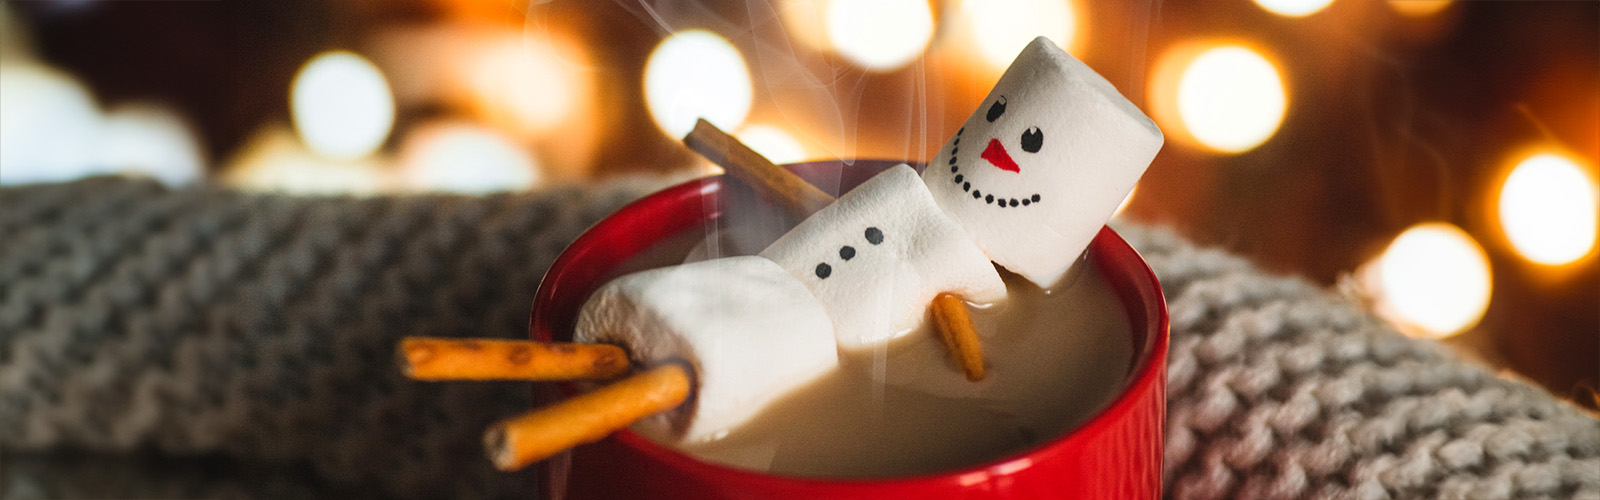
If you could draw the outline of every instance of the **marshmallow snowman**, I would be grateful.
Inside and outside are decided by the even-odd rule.
[[[1141,176],[1162,145],[1164,137],[1156,125],[1101,76],[1042,36],[1033,40],[1011,64],[983,103],[927,166],[922,177],[938,206],[996,263],[1044,288],[1050,288],[1065,274]]]
[[[806,285],[827,308],[840,349],[857,350],[876,346],[913,331],[924,320],[929,303],[939,294],[947,291],[979,304],[997,301],[1005,297],[1005,285],[987,256],[939,208],[915,170],[903,164],[880,173],[800,223],[759,254],[775,262]]]
[[[625,346],[633,362],[648,367],[667,362],[685,362],[694,368],[695,387],[691,400],[675,410],[647,418],[639,424],[653,429],[657,435],[675,435],[688,442],[713,440],[738,427],[785,394],[836,369],[838,362],[832,325],[822,304],[808,289],[773,262],[753,255],[709,260],[629,274],[610,281],[591,296],[579,312],[573,339],[578,342],[598,342]]]

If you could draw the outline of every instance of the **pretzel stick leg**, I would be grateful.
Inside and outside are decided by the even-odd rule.
[[[774,164],[739,141],[703,119],[699,119],[694,129],[682,140],[687,146],[709,160],[723,167],[732,176],[758,192],[765,199],[773,200],[792,214],[804,218],[834,202],[834,198],[790,172]]]
[[[943,293],[936,297],[931,305],[935,327],[941,340],[946,346],[953,360],[962,370],[969,381],[978,381],[986,377],[981,344],[964,302],[960,297],[949,293]]]
[[[683,403],[690,392],[691,378],[686,367],[673,363],[638,373],[615,383],[556,404],[496,423],[485,432],[484,441],[488,456],[497,468],[503,471],[514,471],[575,446],[597,441],[641,418],[673,408]]]
[[[397,349],[398,364],[409,379],[430,381],[463,380],[512,380],[545,381],[609,379],[623,375],[629,371],[629,360],[625,351],[617,346],[600,344],[550,343],[517,340],[409,337],[402,339]]]

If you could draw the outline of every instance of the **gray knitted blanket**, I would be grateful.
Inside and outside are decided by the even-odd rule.
[[[522,337],[533,292],[552,259],[586,227],[642,191],[637,185],[480,197],[295,198],[204,188],[168,190],[145,181],[105,178],[72,183],[0,190],[0,498],[530,498],[531,475],[495,473],[481,454],[479,435],[487,424],[531,405],[526,383],[413,383],[401,380],[392,360],[393,343],[403,335]],[[1507,380],[1457,357],[1439,344],[1404,338],[1354,304],[1300,280],[1266,276],[1238,257],[1191,245],[1168,232],[1124,224],[1118,230],[1150,261],[1171,303],[1172,337],[1165,481],[1169,498],[1600,498],[1600,421],[1525,383]]]

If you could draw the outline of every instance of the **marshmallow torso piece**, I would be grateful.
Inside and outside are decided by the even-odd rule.
[[[923,178],[942,210],[968,232],[993,261],[1045,288],[1053,286],[1083,251],[1133,187],[1163,143],[1163,135],[1154,123],[1097,73],[1041,36],[1030,43],[1005,72],[984,102],[924,170]]]
[[[938,209],[920,178],[910,166],[898,165],[877,175],[802,222],[763,251],[760,255],[773,260],[811,289],[829,311],[840,349],[867,349],[909,332],[924,321],[930,301],[941,292],[953,292],[970,301],[987,304],[1005,298],[1005,286],[988,258],[968,238],[966,234]]]
[[[838,362],[832,326],[822,304],[799,282],[774,263],[761,257],[747,256],[711,260],[629,274],[609,282],[594,293],[580,311],[574,336],[576,342],[601,342],[625,346],[634,362],[649,366],[680,360],[694,367],[697,387],[689,402],[676,410],[640,423],[690,442],[711,440],[744,423],[781,396],[835,369]]]

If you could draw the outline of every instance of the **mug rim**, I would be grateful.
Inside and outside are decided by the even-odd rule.
[[[1036,461],[1065,453],[1073,442],[1107,430],[1138,407],[1141,393],[1156,385],[1163,386],[1169,338],[1169,314],[1159,283],[1146,260],[1109,226],[1103,227],[1090,244],[1103,273],[1111,273],[1110,264],[1133,265],[1133,293],[1115,292],[1130,318],[1130,335],[1141,341],[1118,395],[1085,421],[1028,448],[968,466],[918,474],[887,477],[803,477],[756,471],[702,460],[644,437],[626,428],[606,437],[668,466],[695,475],[780,488],[836,487],[854,485],[878,487],[931,485],[953,481],[964,483],[976,474],[981,479],[1007,475],[1026,469]],[[572,337],[570,329],[559,337],[551,324],[553,316],[565,311],[549,311],[549,305],[564,288],[555,285],[567,280],[575,263],[594,251],[605,249],[612,255],[634,255],[660,240],[616,247],[611,228],[644,223],[663,225],[659,213],[687,200],[718,196],[726,185],[727,174],[694,179],[650,194],[606,216],[574,240],[554,261],[539,285],[530,317],[529,337],[541,341],[568,340]],[[869,168],[878,171],[906,162],[891,160],[856,160],[852,162],[816,161],[782,165],[791,170],[821,168],[844,163],[845,168]],[[681,224],[667,224],[659,232],[669,235],[722,217],[720,206],[698,205],[704,216]],[[562,399],[580,393],[573,383],[558,383]],[[587,269],[577,281],[596,281],[606,270]],[[1141,335],[1134,316],[1143,316],[1148,321]]]

